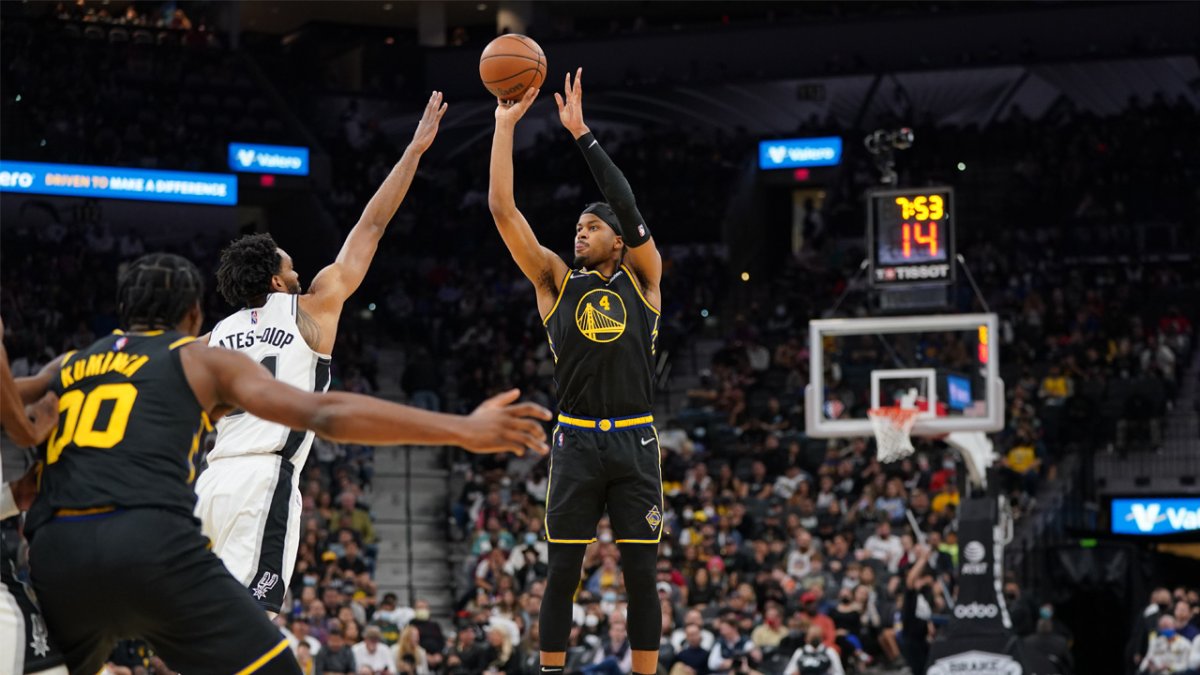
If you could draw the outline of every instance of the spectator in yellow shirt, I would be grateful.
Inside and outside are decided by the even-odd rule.
[[[933,499],[931,509],[936,513],[940,515],[946,511],[947,507],[952,505],[957,508],[960,503],[960,494],[956,485],[952,482],[947,481],[943,486],[939,494]]]
[[[782,614],[777,606],[771,605],[766,609],[764,621],[751,632],[751,641],[760,648],[765,649],[778,647],[781,641],[789,635],[789,628],[782,622]]]
[[[1021,438],[1008,452],[1003,459],[1003,467],[1011,489],[1018,487],[1032,495],[1036,494],[1041,461],[1037,456],[1034,445],[1026,439]]]
[[[1061,368],[1057,366],[1052,366],[1042,381],[1039,391],[1039,397],[1043,398],[1048,405],[1062,405],[1073,392],[1073,384],[1070,378],[1062,372]]]

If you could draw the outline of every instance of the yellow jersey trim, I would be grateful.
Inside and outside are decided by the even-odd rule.
[[[246,667],[236,673],[236,675],[248,675],[258,670],[267,663],[278,655],[290,645],[285,637],[277,645]]]
[[[585,268],[581,268],[577,270],[572,270],[571,273],[579,273],[592,275],[599,276],[603,281],[608,282],[614,277],[608,277],[604,275],[598,271],[594,270],[589,270]]]
[[[187,344],[196,340],[196,338],[192,336],[185,336],[171,343],[168,347],[169,350],[173,350],[179,347]]]
[[[124,331],[119,329],[113,331],[113,335],[127,335],[151,337],[162,335],[165,331],[160,329],[156,330],[141,332],[133,332],[127,333]]]
[[[558,308],[565,292],[566,287],[572,275],[572,271],[568,270],[561,283],[557,298],[551,309],[543,320],[543,326],[546,326]]]
[[[636,277],[628,267],[622,264],[620,269],[624,270],[631,280],[637,294],[644,304],[648,308],[656,314],[661,316],[660,310],[647,301],[638,282]]]
[[[105,506],[103,507],[98,507],[79,509],[62,508],[54,511],[54,517],[73,517],[94,515],[112,512],[117,509],[112,506]]]
[[[653,415],[646,415],[637,417],[618,419],[599,419],[579,418],[560,413],[558,417],[558,422],[563,425],[591,430],[608,431],[616,429],[625,429],[653,424],[654,420]]]

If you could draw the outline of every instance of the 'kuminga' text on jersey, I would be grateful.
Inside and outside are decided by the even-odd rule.
[[[307,391],[325,392],[330,383],[330,358],[313,351],[303,338],[297,325],[298,294],[270,293],[261,307],[243,309],[227,317],[215,326],[209,338],[209,346],[227,348],[242,352],[271,372],[277,380]],[[210,462],[237,456],[277,453],[302,468],[313,441],[313,432],[304,430],[292,430],[285,426],[259,419],[242,411],[236,411],[221,419],[216,425],[217,435],[215,446],[208,456]]]
[[[25,524],[30,532],[56,515],[86,515],[130,508],[159,508],[190,517],[196,500],[191,484],[196,476],[195,464],[202,434],[211,427],[185,377],[178,349],[195,339],[177,332],[116,333],[98,339],[88,348],[66,355],[50,388],[59,398],[59,424],[47,442],[45,464],[40,481],[39,494]]]
[[[557,384],[560,410],[571,414],[593,417],[619,417],[652,411],[655,342],[658,334],[659,312],[645,300],[638,282],[628,267],[623,265],[609,280],[598,272],[582,269],[570,271],[562,281],[557,301],[544,321],[556,365],[555,376]]]

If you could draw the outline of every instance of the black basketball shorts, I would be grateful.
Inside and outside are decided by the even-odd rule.
[[[559,415],[558,424],[553,433],[547,494],[546,535],[548,542],[586,544],[596,541],[596,525],[607,510],[615,542],[659,544],[663,530],[663,499],[659,442],[650,413],[630,417],[599,419],[564,414]]]
[[[188,675],[300,674],[285,638],[243,586],[229,574],[222,562],[212,553],[194,518],[162,510],[146,508],[59,518],[39,528],[33,535],[30,551],[32,579],[51,635],[57,642],[73,675],[98,672],[118,641],[124,638],[144,638],[171,668]]]

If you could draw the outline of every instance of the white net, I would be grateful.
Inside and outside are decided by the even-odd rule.
[[[914,450],[910,435],[920,410],[896,406],[871,408],[868,413],[877,443],[877,455],[880,462],[887,463],[896,461],[912,454]]]

